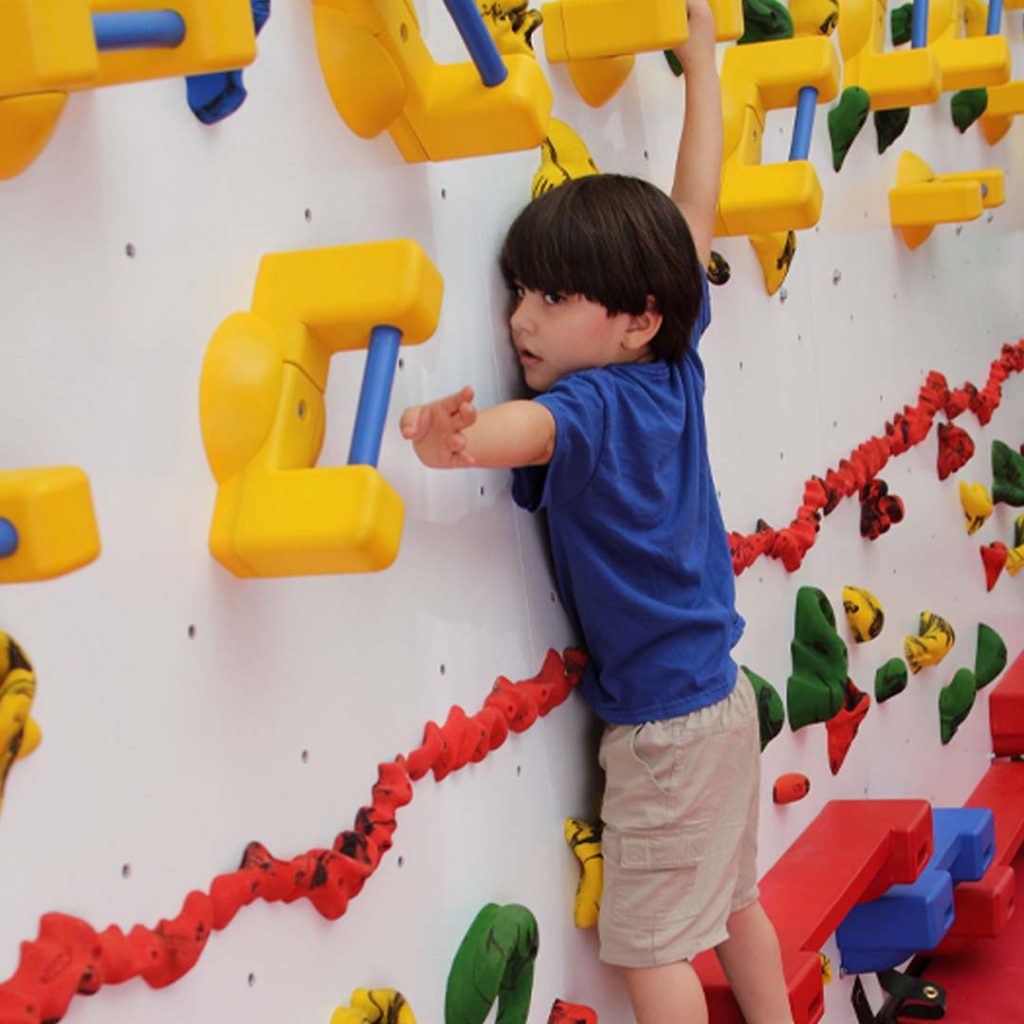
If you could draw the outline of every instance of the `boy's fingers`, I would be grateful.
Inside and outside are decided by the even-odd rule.
[[[415,430],[419,416],[419,407],[408,407],[403,412],[400,419],[400,429],[403,437],[407,438],[411,438]]]

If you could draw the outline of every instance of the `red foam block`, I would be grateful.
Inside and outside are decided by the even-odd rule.
[[[994,752],[996,756],[1024,755],[1024,654],[1021,654],[1005,673],[989,696],[990,727]]]
[[[824,1013],[823,985],[818,951],[854,905],[877,897],[893,884],[914,882],[933,851],[931,808],[924,800],[830,801],[760,882],[762,904],[777,929],[782,951],[784,972],[795,1024],[815,1024]],[[743,1017],[714,955],[708,952],[694,961],[705,989],[712,1024],[743,1024]]]

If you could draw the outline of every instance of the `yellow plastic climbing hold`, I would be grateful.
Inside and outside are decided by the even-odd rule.
[[[984,137],[989,144],[993,145],[1002,139],[1012,125],[1013,118],[1024,113],[1024,81],[1015,81],[1006,84],[989,88],[986,110],[979,119],[979,125]]]
[[[838,93],[839,62],[829,37],[809,36],[729,48],[725,54],[721,74],[724,127],[723,166],[715,229],[717,236],[762,234],[811,227],[819,220],[823,198],[822,188],[813,165],[806,160],[764,165],[760,163],[766,110],[796,107],[800,89],[806,85],[818,89],[818,103],[830,101]]]
[[[548,61],[554,63],[624,55],[670,48],[685,42],[688,37],[685,5],[674,0],[553,0],[542,5],[545,48]]]
[[[91,562],[99,555],[100,543],[88,478],[82,470],[75,467],[52,467],[0,472],[0,518],[8,521],[17,533],[17,546],[13,554],[0,559],[0,583],[40,581],[63,575]]]
[[[795,35],[831,35],[837,27],[839,15],[839,0],[790,0],[789,10],[793,23]]]
[[[842,597],[843,605],[849,627],[856,643],[862,643],[875,639],[882,631],[885,619],[883,608],[877,598],[869,591],[863,588],[847,586],[843,588]]]
[[[553,96],[535,57],[519,51],[503,55],[508,76],[499,86],[485,87],[473,62],[444,65],[435,62],[422,38],[414,8],[408,0],[313,0],[314,27],[321,69],[335,107],[352,132],[369,139],[387,129],[407,162],[436,161],[525,149],[540,145],[546,134]]]
[[[570,126],[552,117],[549,123],[549,134],[541,147],[541,164],[534,176],[530,193],[535,198],[567,181],[600,173],[584,141]]]
[[[915,249],[928,238],[936,224],[967,221],[980,217],[983,209],[1001,205],[1005,198],[1003,170],[993,169],[938,175],[919,157],[908,151],[901,154],[897,170],[897,186],[889,191],[890,217],[892,226],[898,229],[909,248]]]
[[[10,178],[27,168],[43,149],[53,131],[63,107],[66,92],[124,83],[238,69],[255,59],[255,32],[249,0],[26,0],[4,0],[0,5],[0,178]],[[186,23],[185,37],[178,46],[98,51],[92,18],[93,14],[145,12],[157,9],[176,11]]]
[[[392,989],[379,989],[369,990],[362,988],[353,991],[350,1007],[339,1007],[332,1016],[329,1024],[416,1024],[412,1009],[400,992]]]
[[[952,648],[955,642],[955,633],[950,624],[943,618],[933,613],[925,611],[920,615],[919,635],[906,635],[904,642],[904,656],[911,670],[915,674],[926,666],[939,664]]]
[[[749,240],[754,250],[762,270],[767,294],[774,295],[785,281],[796,252],[797,240],[795,231],[785,231],[750,236]]]
[[[1000,34],[980,34],[961,36],[966,29],[965,0],[929,0],[928,49],[934,53],[940,67],[944,91],[986,87],[1003,84],[1009,81],[1011,72],[1011,56],[1008,39]],[[977,16],[971,18],[971,27],[976,33],[979,25]]]
[[[731,41],[740,38],[744,31],[744,22],[742,6],[742,0],[710,0],[710,6],[715,19],[716,33],[716,41],[721,42]]]
[[[987,488],[982,483],[975,483],[971,484],[960,480],[959,487],[960,500],[965,519],[966,528],[969,535],[974,533],[981,528],[991,515],[993,511],[993,504],[991,496]]]
[[[873,111],[930,104],[938,100],[943,88],[942,69],[931,47],[884,52],[886,37],[887,0],[843,0],[841,17],[839,21],[839,41],[844,64],[843,88],[861,87],[869,94]]]
[[[477,0],[477,7],[500,53],[504,55],[511,54],[519,54],[534,57],[534,52],[530,38],[532,34],[542,23],[540,12],[527,7],[527,0]]]
[[[204,361],[200,391],[200,413],[205,450],[218,487],[210,538],[211,551],[236,577],[278,576],[375,571],[388,567],[397,555],[403,520],[402,500],[372,465],[314,468],[323,442],[329,360],[334,353],[367,348],[373,326],[388,325],[401,331],[403,344],[420,344],[436,331],[443,285],[442,278],[417,243],[401,240],[268,255],[261,261],[251,311],[228,316],[212,338]]]
[[[574,923],[577,928],[595,928],[598,922],[603,885],[603,861],[600,836],[595,826],[578,819],[568,818],[563,825],[566,840],[580,864],[581,875],[575,895],[573,911]]]
[[[36,692],[36,679],[31,665],[19,645],[5,633],[0,632],[0,809],[2,809],[5,786],[10,771],[15,761],[28,756],[39,744],[41,736],[38,726],[30,715]]]

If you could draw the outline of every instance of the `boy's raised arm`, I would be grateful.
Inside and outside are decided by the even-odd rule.
[[[686,219],[701,262],[706,265],[710,258],[721,172],[722,148],[722,111],[720,86],[715,60],[715,23],[707,0],[687,0],[690,39],[675,51],[684,69],[685,85],[685,115],[671,195]]]
[[[413,443],[417,455],[428,468],[510,468],[548,464],[554,451],[555,421],[550,411],[540,403],[526,400],[508,401],[478,412],[473,405],[474,390],[467,386],[457,393],[424,405],[407,408],[400,419],[402,436]]]

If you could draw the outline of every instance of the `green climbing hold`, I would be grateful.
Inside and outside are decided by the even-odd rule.
[[[940,691],[939,704],[941,739],[943,745],[948,744],[968,715],[974,704],[977,688],[974,674],[970,669],[962,668],[955,673],[951,682]]]
[[[779,734],[785,721],[785,712],[781,696],[770,682],[743,666],[742,671],[748,676],[755,692],[760,729],[760,742],[761,752]]]
[[[888,147],[901,136],[908,124],[910,116],[910,108],[896,108],[887,110],[875,111],[874,117],[877,139],[878,154],[884,153]]]
[[[801,587],[797,594],[794,638],[791,644],[793,670],[788,680],[786,704],[791,729],[795,731],[813,722],[825,722],[838,713],[844,702],[848,672],[848,649],[835,628],[835,615],[826,595],[817,588]]]
[[[988,102],[988,90],[984,88],[974,88],[955,92],[951,99],[951,116],[956,127],[963,133],[986,111]]]
[[[888,661],[877,670],[875,678],[875,701],[880,704],[902,692],[906,688],[908,680],[908,669],[902,658],[894,657]]]
[[[1015,507],[1024,506],[1024,456],[1014,450],[1003,442],[995,440],[992,445],[991,461],[993,478],[992,499],[994,503],[1003,502]]]
[[[1006,645],[1001,637],[994,629],[983,623],[979,623],[975,667],[976,688],[980,690],[995,680],[1006,667],[1008,656]]]
[[[731,279],[731,269],[730,265],[723,255],[716,251],[712,250],[706,270],[709,283],[713,285],[720,286],[725,284]]]
[[[900,46],[912,41],[912,25],[913,3],[906,3],[894,8],[891,12],[890,19],[893,46]]]
[[[865,123],[870,109],[870,96],[863,88],[855,86],[844,90],[838,104],[828,112],[828,126],[831,143],[834,170],[838,172],[841,168],[849,150]]]
[[[742,0],[744,23],[744,33],[737,41],[737,45],[794,38],[793,20],[786,6],[775,0]]]
[[[668,65],[672,72],[677,78],[682,76],[684,72],[683,66],[674,51],[670,49],[665,49],[664,54]]]
[[[532,993],[534,966],[539,944],[537,922],[530,910],[518,904],[487,904],[472,922],[456,954],[448,978],[445,1002],[445,1024],[484,1024],[496,999],[498,1004],[497,1020],[505,1024],[526,1024]]]

